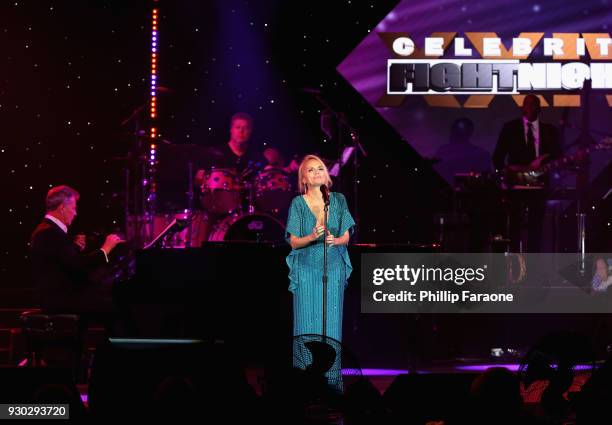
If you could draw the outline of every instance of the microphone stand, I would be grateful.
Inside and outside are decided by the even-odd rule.
[[[337,133],[339,156],[339,167],[337,179],[340,184],[342,180],[342,146],[343,148],[342,136],[343,130],[348,130],[353,147],[353,165],[354,169],[353,182],[353,209],[352,209],[357,226],[357,230],[352,237],[354,243],[359,242],[359,231],[360,217],[358,207],[358,191],[359,171],[359,160],[358,156],[360,152],[364,158],[368,156],[366,151],[360,141],[359,132],[352,126],[343,112],[335,110],[322,96],[321,91],[315,89],[305,88],[301,91],[312,94],[318,103],[336,119],[337,123]]]
[[[328,284],[327,263],[327,233],[325,233],[323,247],[323,294],[322,298],[323,302],[322,319],[322,333],[325,342],[326,338],[327,311],[327,288]],[[324,226],[325,232],[327,232],[328,224],[329,197],[329,193],[325,200],[324,209]]]
[[[355,130],[351,128],[350,132],[350,136],[353,144],[353,173],[354,171],[353,180],[353,210],[355,215],[355,219],[358,226],[360,222],[359,209],[358,195],[359,169],[359,151],[364,156],[362,157],[367,157],[367,153],[361,144],[359,138],[359,133]],[[354,243],[359,242],[359,232],[357,231],[353,236]]]

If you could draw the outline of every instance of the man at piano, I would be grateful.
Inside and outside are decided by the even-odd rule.
[[[86,320],[86,316],[93,316],[105,319],[112,313],[111,288],[92,282],[88,278],[88,274],[97,268],[107,264],[110,252],[120,243],[125,242],[116,234],[109,234],[100,248],[83,254],[84,240],[70,238],[68,229],[77,214],[77,203],[80,193],[67,186],[58,186],[50,189],[45,199],[46,214],[31,236],[30,247],[32,276],[43,312],[49,314],[80,314],[82,320]]]
[[[510,221],[509,236],[513,251],[540,252],[543,219],[545,211],[547,180],[546,176],[538,182],[518,177],[534,174],[547,162],[562,155],[558,132],[555,126],[539,121],[540,100],[535,94],[528,94],[523,100],[521,118],[506,123],[501,130],[493,156],[493,164],[497,172],[503,172],[510,191]],[[527,249],[522,249],[520,234],[522,211],[528,209],[527,238]]]

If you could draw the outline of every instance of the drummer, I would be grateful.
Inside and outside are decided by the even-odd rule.
[[[243,208],[248,210],[253,201],[253,190],[257,190],[257,176],[271,169],[280,170],[287,174],[297,173],[298,163],[294,160],[287,166],[282,155],[276,148],[268,146],[262,154],[254,149],[250,141],[253,128],[253,118],[248,113],[238,112],[232,116],[230,123],[230,138],[228,142],[214,149],[214,168],[218,170],[226,170],[236,177],[236,187],[240,187],[241,197],[244,203]],[[198,169],[195,179],[196,186],[201,187],[205,182],[207,171]]]
[[[215,148],[215,168],[227,169],[232,171],[243,180],[251,178],[253,174],[262,169],[266,164],[265,158],[251,146],[249,146],[253,127],[253,118],[248,113],[242,112],[238,112],[233,115],[230,122],[230,138],[228,142]],[[198,170],[196,177],[196,184],[200,185],[204,177],[204,170]]]
[[[266,164],[265,158],[251,146],[249,146],[253,128],[253,118],[248,113],[242,112],[238,112],[232,116],[230,123],[230,138],[228,142],[218,148],[223,155],[218,166],[219,167],[231,169],[244,177],[249,177],[244,174],[251,174],[252,172],[261,170]]]

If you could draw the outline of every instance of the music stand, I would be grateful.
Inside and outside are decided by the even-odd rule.
[[[152,241],[144,246],[143,249],[158,248],[163,248],[163,243],[166,237],[179,232],[185,229],[189,225],[191,221],[191,217],[183,219],[174,218],[171,223],[166,226]]]

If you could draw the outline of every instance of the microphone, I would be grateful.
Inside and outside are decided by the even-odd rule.
[[[329,200],[329,191],[328,187],[324,184],[325,185],[321,185],[320,189],[323,196],[324,203],[325,205],[329,205],[330,201]]]

